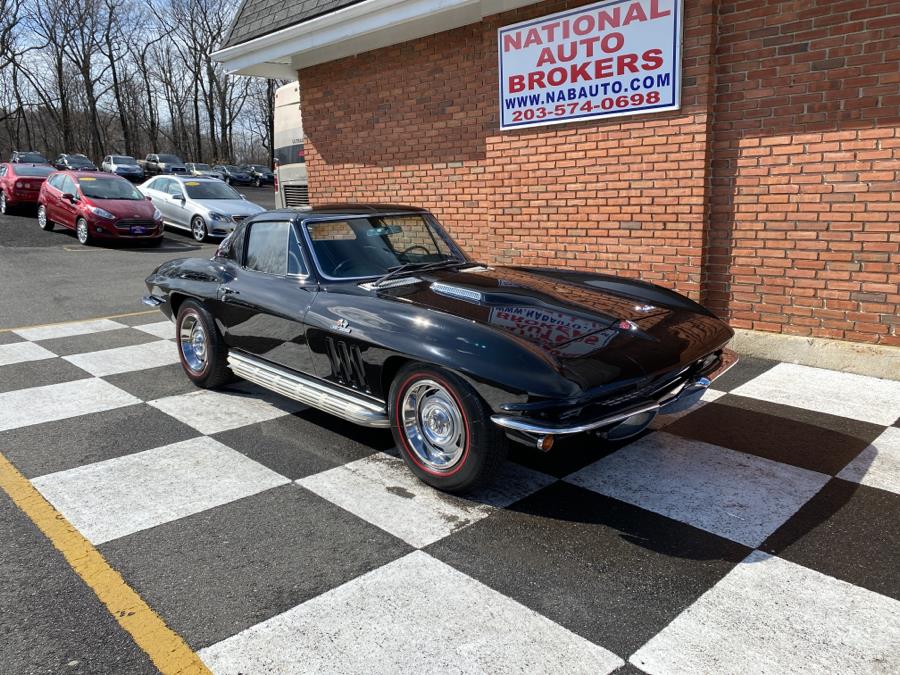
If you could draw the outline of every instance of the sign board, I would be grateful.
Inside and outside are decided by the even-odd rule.
[[[682,0],[608,0],[498,29],[500,116],[501,130],[678,109],[680,105],[681,63]]]

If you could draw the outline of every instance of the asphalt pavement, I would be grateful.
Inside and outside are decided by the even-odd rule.
[[[0,216],[0,329],[144,311],[148,309],[139,302],[146,290],[142,280],[158,265],[173,258],[212,255],[216,243],[197,244],[187,232],[167,230],[164,243],[158,248],[101,245],[86,247],[79,244],[72,231],[58,227],[52,232],[42,231],[37,224],[36,210],[24,208],[13,215]],[[275,197],[272,188],[238,188],[250,200],[266,208],[274,208]]]

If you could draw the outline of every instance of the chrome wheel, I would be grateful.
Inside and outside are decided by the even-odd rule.
[[[203,371],[207,362],[207,335],[202,323],[195,314],[189,314],[183,318],[179,332],[179,343],[183,359],[192,372],[198,373]]]
[[[413,383],[403,396],[400,413],[404,434],[410,447],[420,462],[435,472],[446,472],[452,469],[460,460],[466,448],[466,429],[462,414],[453,397],[445,387],[433,380],[425,379]]]
[[[203,242],[207,235],[207,230],[204,221],[199,217],[195,217],[193,220],[191,229],[193,237],[199,242]]]
[[[45,229],[47,225],[46,209],[42,204],[38,210],[37,219],[38,217],[38,223],[41,228]]]
[[[84,245],[88,244],[89,236],[89,231],[87,222],[82,218],[77,221],[76,228],[76,235],[79,242]]]
[[[5,194],[6,193],[0,192],[0,214],[7,214],[7,202]]]

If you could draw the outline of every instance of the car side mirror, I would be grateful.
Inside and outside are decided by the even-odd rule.
[[[146,200],[151,201],[152,201],[152,197],[148,195],[146,195],[145,198]]]
[[[75,196],[71,193],[65,193],[62,195],[62,199],[66,200],[72,203],[76,202],[75,201]]]
[[[172,195],[171,197],[173,201],[183,201],[183,196],[181,195]]]

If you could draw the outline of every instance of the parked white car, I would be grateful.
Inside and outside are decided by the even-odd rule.
[[[213,178],[160,175],[147,181],[139,186],[140,191],[150,198],[162,215],[164,224],[190,232],[196,241],[203,242],[207,237],[222,238],[229,234],[239,222],[266,209],[246,200],[244,196],[218,179]]]

